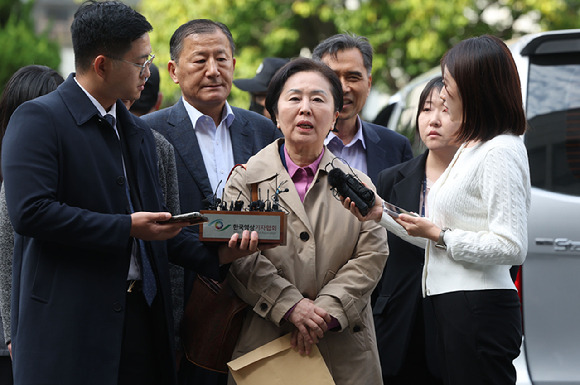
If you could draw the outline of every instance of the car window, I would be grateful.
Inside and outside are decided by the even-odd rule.
[[[541,55],[530,57],[526,111],[528,122],[528,130],[525,136],[525,140],[528,151],[531,175],[531,182],[533,186],[550,191],[572,195],[580,196],[580,63],[580,54],[574,53]]]

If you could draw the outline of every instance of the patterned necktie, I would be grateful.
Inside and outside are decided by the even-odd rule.
[[[148,305],[151,306],[155,297],[157,291],[157,287],[154,273],[146,249],[145,244],[143,240],[134,238],[137,242],[139,246],[139,252],[138,254],[142,269],[143,292]],[[128,178],[125,178],[127,182],[125,185],[125,189],[131,213],[133,213],[134,209],[130,194]],[[111,114],[106,114],[104,118],[115,129],[115,119]]]

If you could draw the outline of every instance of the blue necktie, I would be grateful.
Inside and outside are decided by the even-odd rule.
[[[146,250],[144,241],[140,239],[136,239],[139,245],[139,251],[138,255],[140,260],[142,269],[143,291],[146,301],[150,307],[156,295],[157,287],[153,270]],[[126,178],[125,189],[131,213],[133,213],[134,209],[130,194],[128,178]],[[115,118],[109,114],[105,114],[105,120],[115,129]]]

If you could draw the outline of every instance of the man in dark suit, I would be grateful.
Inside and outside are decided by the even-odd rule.
[[[365,37],[346,34],[337,34],[321,42],[313,51],[313,59],[322,61],[335,71],[342,83],[344,96],[343,108],[340,112],[335,131],[330,133],[325,142],[333,154],[345,160],[350,166],[367,174],[376,185],[378,172],[384,169],[396,165],[413,157],[409,140],[403,136],[382,126],[363,121],[359,116],[365,104],[371,88],[372,80],[372,63],[373,49]]]
[[[3,144],[2,161],[8,211],[16,233],[13,268],[12,327],[15,384],[176,384],[167,257],[219,280],[221,264],[231,262],[233,254],[211,252],[197,240],[197,234],[182,228],[185,224],[162,224],[171,216],[164,208],[159,184],[153,135],[146,125],[127,111],[120,99],[137,100],[149,74],[149,66],[153,57],[148,33],[152,28],[144,17],[119,1],[86,2],[77,11],[71,28],[76,70],[56,91],[21,106],[12,116]]]
[[[173,106],[147,115],[143,118],[156,130],[165,136],[175,147],[181,208],[182,212],[198,211],[222,196],[222,191],[230,171],[235,164],[245,163],[250,157],[281,135],[271,121],[256,113],[230,106],[226,100],[230,93],[235,65],[235,45],[230,31],[224,24],[204,19],[197,19],[184,24],[177,29],[170,40],[170,52],[169,73],[174,82],[180,86],[183,97]],[[211,384],[226,383],[226,375],[200,369],[183,358],[180,367],[180,384]],[[198,270],[186,270],[184,293],[186,303]]]

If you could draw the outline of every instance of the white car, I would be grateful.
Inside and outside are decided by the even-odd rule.
[[[524,104],[529,127],[524,137],[529,157],[532,188],[532,204],[529,219],[529,242],[527,259],[519,270],[516,282],[522,302],[524,337],[521,355],[514,363],[518,371],[518,384],[551,385],[580,385],[580,285],[577,280],[580,273],[580,29],[554,31],[528,35],[508,43],[517,65],[522,86]],[[411,140],[415,154],[425,149],[415,131],[415,117],[419,95],[427,81],[440,73],[438,67],[414,80],[389,100],[391,112],[386,126],[405,135]]]

